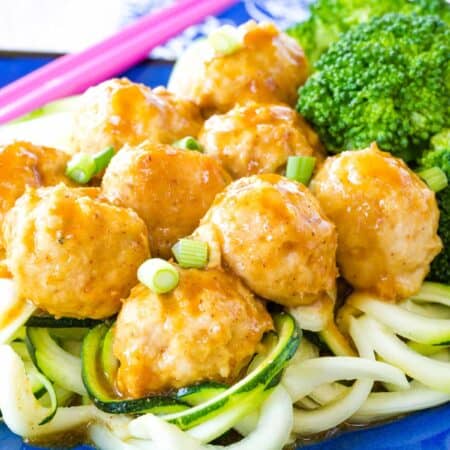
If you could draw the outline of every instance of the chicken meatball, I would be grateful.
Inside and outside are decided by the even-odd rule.
[[[25,191],[26,186],[34,187],[55,185],[60,182],[71,182],[65,176],[65,170],[69,157],[66,153],[52,148],[37,146],[27,142],[19,141],[0,147],[0,223],[2,222],[5,214],[14,204],[15,202]]]
[[[145,85],[133,83],[126,79],[112,79],[90,89],[82,96],[78,110],[74,114],[74,121],[72,141],[72,152],[95,153],[109,147],[113,147],[118,151],[124,144],[137,145],[147,139],[157,142],[169,144],[188,135],[196,136],[202,124],[202,120],[196,105],[190,101],[180,99],[161,87],[152,90]]]
[[[26,186],[34,187],[55,185],[60,182],[71,183],[64,175],[65,169],[69,156],[63,152],[52,148],[37,146],[27,142],[19,141],[0,147],[0,224],[3,222],[5,214],[12,208],[16,200],[25,192]],[[1,232],[0,235],[0,247],[2,247],[1,242]]]
[[[429,270],[429,264],[441,249],[441,243],[437,233],[439,213],[434,194],[402,160],[393,157],[388,153],[379,151],[375,144],[368,149],[359,151],[348,151],[328,159],[311,183],[311,189],[318,199],[326,213],[336,225],[338,232],[338,242],[337,261],[341,272],[347,281],[357,288],[369,290],[388,299],[405,298],[417,291]]]
[[[146,223],[148,228],[151,252],[154,256],[170,257],[172,247],[178,239],[190,234],[198,225],[201,218],[214,200],[216,194],[224,189],[229,180],[229,176],[215,160],[196,151],[189,151],[147,142],[135,148],[127,148],[114,157],[106,171],[102,183],[103,194],[111,203],[133,208]]]
[[[297,99],[297,88],[306,81],[308,70],[307,64],[303,51],[296,41],[280,31],[272,23],[262,23],[248,22],[234,31],[241,42],[241,46],[230,53],[221,53],[214,48],[209,38],[196,44],[182,56],[175,67],[169,82],[168,88],[177,94],[191,99],[197,103],[206,114],[216,111],[225,112],[232,108],[236,103],[252,100],[267,102],[282,102],[294,106]]]
[[[289,156],[313,156],[323,160],[323,150],[317,136],[307,123],[294,110],[287,106],[270,104],[260,104],[251,102],[243,106],[237,106],[225,114],[212,116],[205,122],[199,138],[207,153],[219,160],[225,168],[234,178],[238,178],[259,173],[281,173],[285,168],[286,162]]]
[[[179,286],[167,294],[156,294],[140,283],[125,301],[116,323],[113,350],[120,363],[117,380],[118,388],[124,395],[135,398],[192,384],[204,380],[212,380],[220,382],[233,382],[255,352],[264,332],[273,329],[272,320],[261,301],[255,298],[251,292],[242,285],[238,278],[221,270],[179,270],[180,277]]]
[[[61,184],[50,188],[28,189],[6,216],[3,226],[8,265],[17,285],[18,295],[33,302],[36,306],[54,315],[81,318],[106,318],[116,313],[120,306],[120,299],[128,296],[131,289],[137,282],[136,272],[140,264],[149,257],[147,231],[144,222],[131,210],[110,205],[99,200],[99,188],[70,188]]]
[[[336,259],[337,236],[334,225],[327,219],[318,202],[304,185],[274,174],[266,174],[242,178],[232,183],[223,193],[219,195],[211,208],[202,220],[200,226],[193,234],[196,239],[207,241],[210,245],[213,264],[217,264],[216,254],[220,253],[221,263],[228,267],[242,279],[253,292],[262,297],[287,306],[296,306],[314,303],[325,295],[334,298],[335,285],[337,276]],[[214,250],[219,246],[221,251]]]

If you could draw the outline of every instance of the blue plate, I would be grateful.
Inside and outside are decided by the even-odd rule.
[[[450,404],[438,408],[413,414],[405,418],[386,424],[349,432],[344,432],[326,439],[319,443],[305,444],[302,448],[313,450],[450,450]],[[241,23],[251,18],[258,20],[272,19],[284,28],[294,21],[302,20],[305,16],[304,6],[311,0],[245,0],[232,7],[218,18],[223,23]],[[33,70],[50,61],[51,57],[23,55],[0,55],[0,87]],[[172,63],[159,60],[150,60],[135,67],[124,74],[132,80],[154,86],[166,84],[172,67]],[[38,448],[24,444],[21,438],[10,432],[4,424],[0,424],[0,450],[38,450]],[[87,446],[77,446],[75,450],[92,450]],[[200,35],[203,28],[199,26],[197,31]],[[146,0],[150,4],[159,2],[151,0]],[[166,50],[170,52],[170,43]],[[192,38],[191,32],[188,38]]]
[[[301,447],[310,450],[433,450],[450,450],[450,406],[443,406],[435,409],[413,414],[407,417],[388,424],[373,427],[349,432],[345,432],[316,444],[309,444]],[[21,438],[11,433],[3,423],[0,427],[0,450],[44,450],[24,444]],[[78,446],[75,450],[94,450],[89,446]]]

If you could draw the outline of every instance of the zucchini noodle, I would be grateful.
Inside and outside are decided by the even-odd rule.
[[[333,383],[325,384],[318,387],[312,391],[309,395],[309,397],[320,405],[324,405],[328,403],[332,402],[346,395],[349,388],[337,382]]]
[[[0,372],[0,408],[5,422],[11,431],[21,436],[29,438],[36,438],[61,433],[80,426],[92,421],[99,420],[110,423],[118,419],[100,411],[92,405],[58,408],[53,418],[47,423],[43,423],[50,413],[49,408],[43,406],[34,396],[22,360],[8,345],[0,345],[0,364],[2,368]]]
[[[43,328],[27,328],[28,338],[33,346],[35,341],[40,343],[34,346],[34,357],[40,370],[47,374],[51,380],[57,383],[62,387],[70,391],[72,391],[80,395],[86,395],[87,393],[82,380],[81,373],[82,370],[81,359],[66,351],[58,345],[56,341],[52,339],[47,329]]]
[[[34,312],[36,308],[33,304],[17,297],[15,286],[13,280],[0,278],[0,344],[8,343]]]
[[[427,386],[438,391],[450,393],[450,364],[421,355],[410,348],[385,326],[367,316],[359,319],[363,321],[367,334],[370,338],[374,349],[385,361],[403,370],[406,374]]]
[[[283,380],[283,384],[295,402],[310,393],[318,386],[340,380],[352,380],[360,378],[365,378],[387,382],[395,384],[400,388],[408,388],[408,383],[402,371],[386,363],[355,357],[321,357],[307,360],[295,366],[288,366]]]
[[[307,435],[321,432],[339,425],[353,415],[361,406],[365,402],[373,387],[373,380],[364,378],[357,380],[344,397],[338,400],[316,410],[308,411],[294,410],[294,432],[303,435]],[[357,320],[353,319],[350,326],[351,330],[351,335],[361,357],[370,360],[375,360],[374,353],[370,343],[364,335],[364,331]]]
[[[86,392],[81,375],[83,362],[79,357],[81,343],[88,329],[15,328],[13,335],[25,340],[25,334],[17,330],[25,330],[29,341],[28,349],[23,341],[17,340],[8,345],[0,345],[0,408],[5,422],[12,431],[24,437],[35,439],[63,432],[87,424],[90,438],[101,450],[279,450],[292,440],[292,435],[308,436],[334,428],[343,422],[368,423],[450,402],[450,345],[446,342],[450,313],[440,290],[433,286],[432,292],[439,294],[435,303],[408,299],[397,305],[388,304],[366,294],[353,294],[345,308],[345,328],[359,356],[320,356],[319,348],[303,337],[295,352],[299,337],[294,325],[285,316],[283,334],[279,329],[279,343],[272,334],[266,342],[269,351],[254,358],[247,375],[258,373],[263,366],[269,371],[265,381],[254,384],[250,390],[239,390],[215,385],[185,391],[189,412],[199,411],[199,417],[184,432],[179,425],[169,422],[177,413],[160,416],[148,413],[137,418],[124,414],[110,414],[100,411],[93,403],[70,407],[64,406],[73,398]],[[288,363],[277,387],[276,372],[267,358],[277,346]],[[240,432],[244,437],[234,444],[225,447],[208,444],[232,428]],[[204,406],[215,402],[231,390],[235,393],[212,415]],[[374,381],[383,382],[387,392],[372,392]],[[355,380],[351,387],[341,384],[342,380]],[[409,339],[406,343],[396,335]],[[329,339],[339,335],[331,332]],[[383,360],[377,362],[375,354]],[[405,375],[413,378],[409,383]]]
[[[440,304],[422,303],[409,299],[399,303],[400,307],[409,311],[420,315],[424,317],[439,319],[450,319],[450,308],[446,306]]]
[[[444,305],[450,308],[450,286],[437,283],[425,282],[418,293],[410,297],[410,299],[418,302],[425,303],[435,303]]]
[[[450,320],[425,317],[416,313],[406,310],[396,305],[379,300],[365,293],[354,293],[347,299],[348,303],[366,313],[391,329],[397,334],[416,342],[436,345],[450,341]]]
[[[408,391],[396,392],[377,392],[371,393],[359,410],[351,418],[351,422],[364,423],[385,419],[409,412],[416,411],[440,405],[450,401],[450,395],[430,389],[416,381],[412,381]]]

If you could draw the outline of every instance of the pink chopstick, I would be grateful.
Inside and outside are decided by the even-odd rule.
[[[146,57],[152,48],[156,47],[183,30],[187,27],[199,21],[208,15],[217,13],[237,1],[235,0],[180,0],[175,5],[144,17],[111,37],[79,53],[63,56],[0,90],[0,123],[4,123],[35,109],[53,100],[82,92],[87,88],[119,73],[129,68]]]

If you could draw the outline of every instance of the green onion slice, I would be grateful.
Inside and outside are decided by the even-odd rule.
[[[115,153],[114,149],[113,147],[109,147],[104,150],[95,154],[93,157],[96,167],[95,175],[103,171],[109,164],[111,160]]]
[[[448,184],[448,180],[446,175],[444,171],[438,167],[431,167],[433,168],[426,169],[418,172],[419,177],[423,179],[429,187],[429,188],[435,192],[438,192],[445,188]]]
[[[242,36],[237,28],[230,26],[224,26],[214,31],[208,36],[208,40],[214,50],[216,54],[227,55],[234,53],[242,48],[243,48],[243,40]]]
[[[108,165],[114,155],[114,148],[110,147],[93,155],[83,153],[79,153],[73,156],[73,157],[68,163],[66,169],[66,176],[67,176],[74,181],[80,184],[87,184],[92,178],[92,177],[103,171]]]
[[[178,285],[179,279],[179,274],[176,268],[168,262],[159,258],[153,258],[147,260],[139,267],[137,275],[140,282],[144,284],[154,292],[158,294],[166,293],[171,291]]]
[[[172,248],[172,252],[180,266],[184,268],[196,268],[200,269],[205,267],[208,262],[208,243],[185,238],[179,240]]]
[[[92,155],[87,154],[83,153],[79,153],[74,156],[68,163],[66,169],[66,175],[71,179],[80,184],[84,184],[88,183],[96,172],[96,164]]]
[[[202,152],[204,150],[202,146],[196,139],[191,136],[187,136],[183,138],[174,142],[173,145],[175,147],[187,150],[192,150]]]
[[[290,156],[288,158],[286,170],[286,177],[292,180],[297,181],[306,185],[308,184],[310,180],[315,166],[316,158],[307,156]]]

